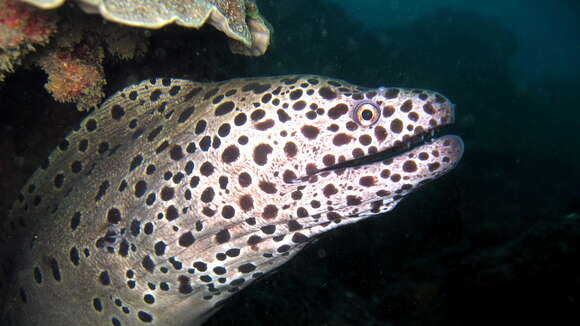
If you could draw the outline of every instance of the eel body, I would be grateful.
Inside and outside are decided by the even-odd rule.
[[[464,150],[460,137],[450,135],[431,140],[432,131],[454,122],[454,107],[447,98],[433,91],[395,88],[368,89],[320,76],[300,75],[204,83],[175,79],[151,79],[123,89],[90,114],[63,140],[23,188],[9,215],[2,222],[0,286],[3,325],[87,326],[104,325],[200,325],[224,304],[226,299],[290,259],[322,233],[393,209],[403,197],[455,167]]]

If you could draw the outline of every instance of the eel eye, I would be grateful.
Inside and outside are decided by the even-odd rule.
[[[366,102],[368,103],[362,103],[357,106],[355,110],[355,119],[357,123],[364,127],[370,126],[374,124],[378,121],[380,114],[378,108],[374,104]]]

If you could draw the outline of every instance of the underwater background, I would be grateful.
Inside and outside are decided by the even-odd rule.
[[[172,27],[151,33],[151,51],[132,62],[109,59],[105,61],[106,95],[144,78],[166,76],[205,81],[239,77],[304,73],[326,75],[367,87],[390,86],[433,89],[447,95],[456,105],[457,121],[452,131],[463,138],[466,148],[464,156],[457,169],[401,202],[394,211],[326,234],[274,274],[237,295],[206,325],[499,325],[532,323],[569,324],[580,323],[580,133],[580,2],[573,0],[412,1],[394,0],[262,0],[256,2],[275,30],[273,45],[263,57],[251,58],[230,54],[225,36],[208,26],[198,32]],[[0,89],[0,191],[3,195],[0,205],[1,217],[23,183],[62,138],[86,113],[75,111],[74,105],[57,103],[42,89],[46,75],[32,68],[10,75]]]

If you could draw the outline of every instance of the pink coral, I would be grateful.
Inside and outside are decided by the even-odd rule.
[[[21,57],[35,50],[38,45],[46,44],[51,36],[56,32],[56,16],[19,2],[15,0],[0,0],[0,81],[3,80],[4,73],[13,71],[15,66],[21,63]]]
[[[0,47],[7,48],[20,46],[23,42],[40,43],[45,43],[54,32],[55,28],[54,22],[48,13],[39,11],[39,10],[21,3],[14,0],[0,0],[0,24],[13,32],[0,35]]]

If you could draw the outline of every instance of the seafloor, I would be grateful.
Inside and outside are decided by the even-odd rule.
[[[266,57],[252,58],[231,55],[224,36],[210,27],[197,32],[176,27],[152,32],[150,51],[143,57],[129,63],[114,59],[106,59],[107,95],[133,82],[150,77],[168,76],[201,80],[221,80],[235,77],[303,73],[328,75],[366,86],[397,86],[436,89],[456,102],[458,120],[453,132],[462,136],[466,145],[465,157],[453,172],[403,201],[394,212],[331,232],[273,275],[235,296],[207,325],[518,325],[543,322],[551,325],[576,324],[580,321],[580,219],[578,109],[578,80],[546,80],[517,89],[508,65],[519,45],[511,31],[491,19],[468,12],[448,10],[437,12],[405,26],[381,30],[364,29],[345,12],[320,0],[258,1],[262,12],[275,28],[274,43]],[[46,76],[39,70],[21,70],[8,78],[0,91],[0,216],[4,215],[17,190],[63,136],[83,116],[70,104],[58,104],[42,89]]]

